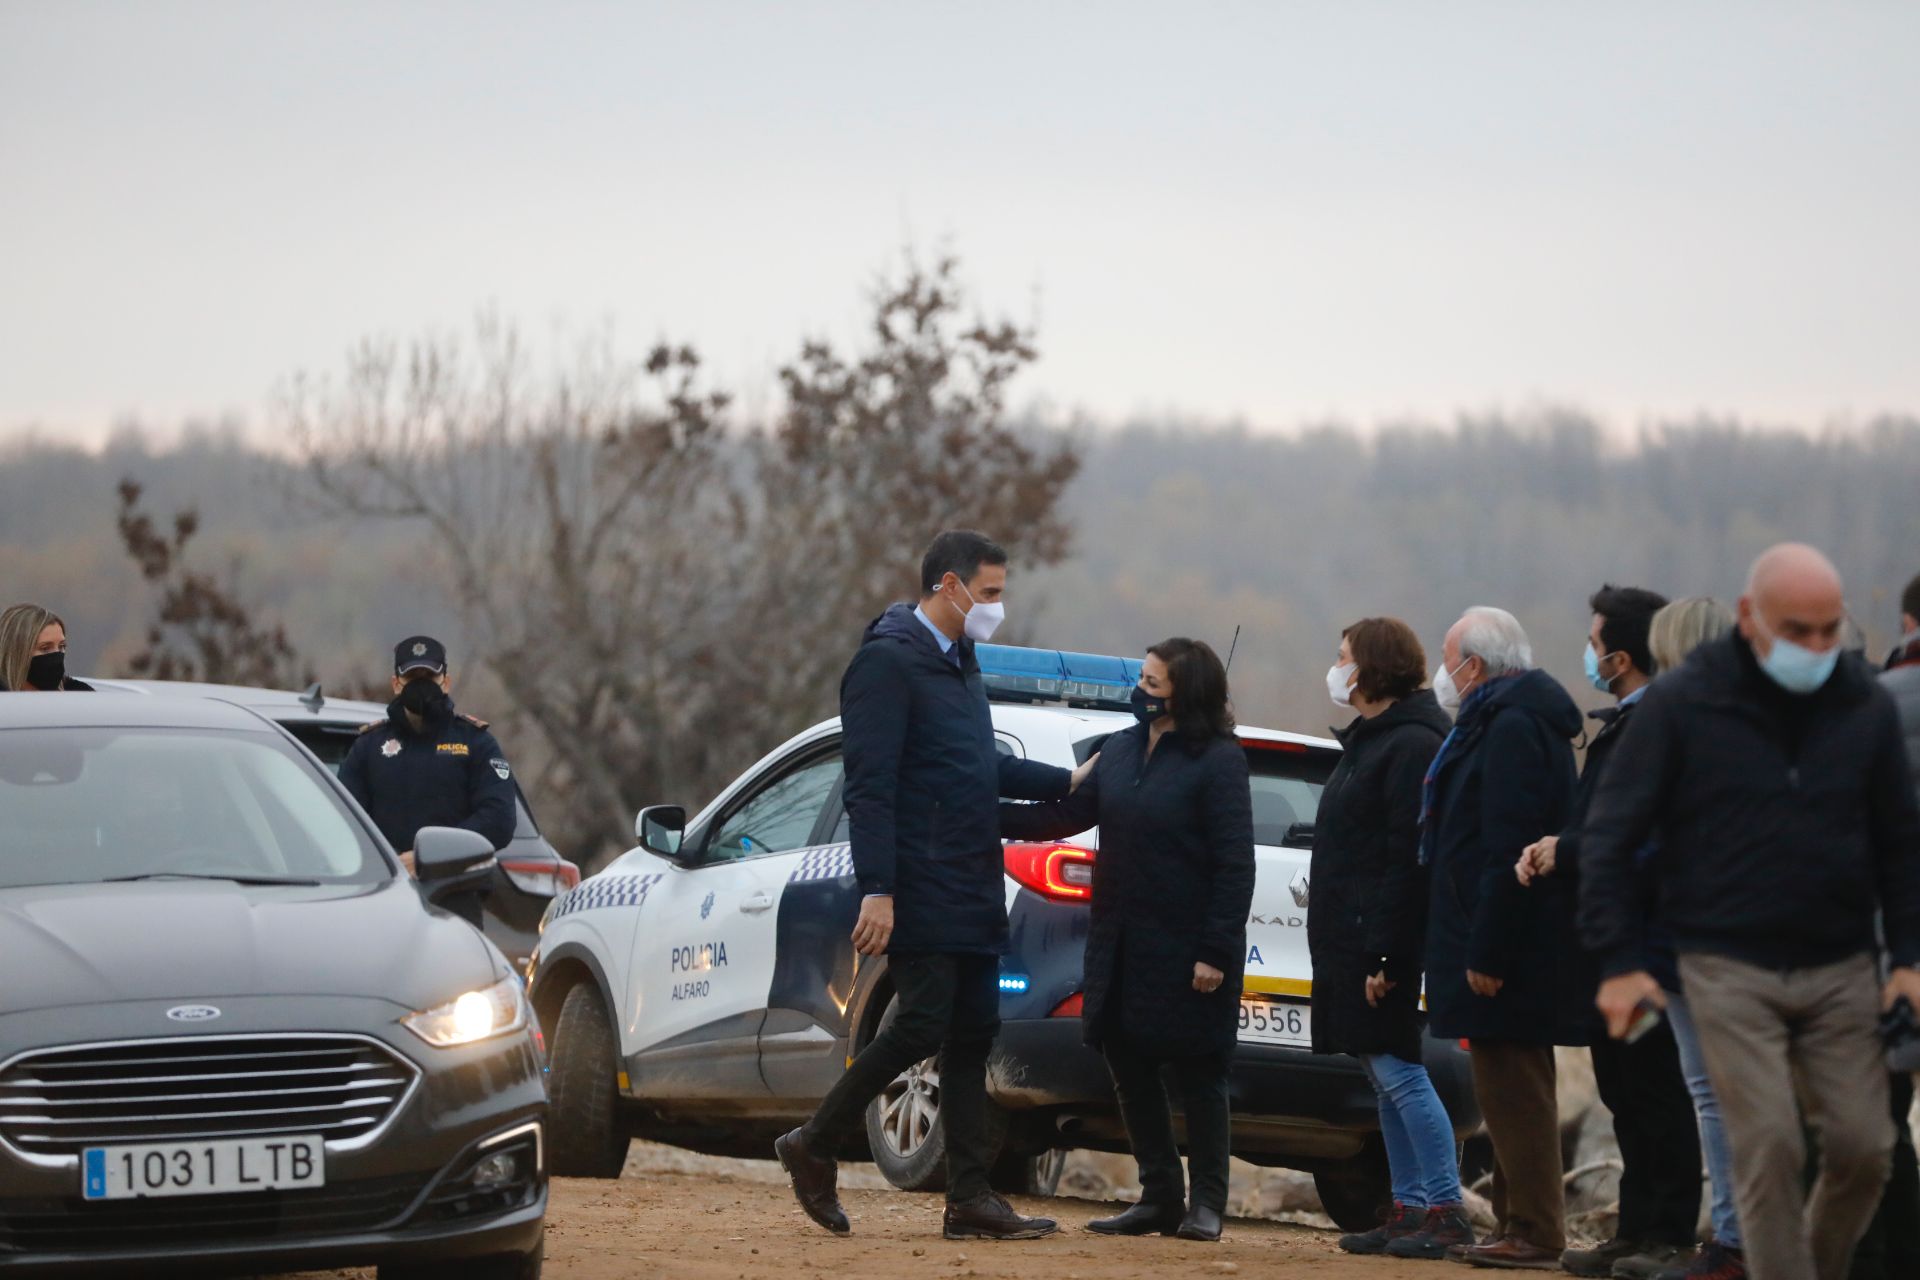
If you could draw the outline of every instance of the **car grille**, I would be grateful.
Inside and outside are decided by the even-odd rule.
[[[98,1202],[89,1203],[79,1198],[0,1199],[0,1250],[86,1252],[123,1247],[160,1247],[339,1234],[380,1228],[403,1216],[427,1184],[425,1174],[350,1182],[321,1188]]]
[[[0,1136],[20,1151],[43,1156],[75,1155],[85,1147],[218,1137],[315,1134],[331,1142],[350,1140],[374,1131],[396,1109],[419,1072],[411,1064],[375,1042],[348,1037],[264,1036],[256,1037],[188,1037],[49,1050],[24,1055],[0,1073]]]

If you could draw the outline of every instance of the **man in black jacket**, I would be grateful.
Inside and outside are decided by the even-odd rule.
[[[1561,1265],[1574,1275],[1646,1280],[1692,1258],[1701,1199],[1702,1153],[1692,1103],[1681,1068],[1679,1050],[1671,1027],[1662,1023],[1632,1043],[1599,1036],[1591,1049],[1599,1096],[1611,1113],[1622,1162],[1618,1226],[1613,1238],[1592,1247],[1567,1250]],[[1600,725],[1590,741],[1567,829],[1530,847],[1515,870],[1524,884],[1545,873],[1566,879],[1568,891],[1577,894],[1582,846],[1581,823],[1657,669],[1648,643],[1652,618],[1668,601],[1654,591],[1608,584],[1589,598],[1590,624],[1582,661],[1590,684],[1617,699],[1615,707],[1589,713]],[[1589,991],[1597,984],[1597,967],[1582,981]],[[1662,971],[1658,976],[1677,985],[1677,974]]]
[[[1787,543],[1767,551],[1753,566],[1734,634],[1703,646],[1677,671],[1654,682],[1603,781],[1583,833],[1581,927],[1586,944],[1603,958],[1599,1003],[1613,1035],[1622,1037],[1638,1014],[1665,1003],[1650,967],[1635,854],[1657,831],[1658,916],[1679,949],[1681,976],[1732,1147],[1747,1272],[1758,1280],[1842,1280],[1886,1178],[1892,1135],[1876,1018],[1881,1004],[1920,990],[1920,822],[1894,704],[1862,661],[1841,651],[1845,613],[1840,575],[1811,547]],[[1809,1206],[1802,1189],[1801,1108],[1819,1135],[1823,1167]],[[1875,911],[1883,913],[1894,973],[1877,998]]]
[[[1006,945],[1005,882],[998,799],[1052,800],[1069,795],[1075,774],[1000,753],[973,646],[990,638],[1003,613],[1007,555],[978,532],[952,531],[937,536],[922,560],[920,605],[896,604],[870,626],[840,688],[847,806],[855,871],[865,897],[852,937],[860,955],[886,955],[898,1011],[830,1091],[810,1121],[775,1143],[801,1205],[816,1223],[840,1235],[851,1230],[836,1193],[835,1151],[874,1097],[910,1065],[941,1051],[941,1107],[947,1146],[948,1199],[943,1232],[950,1238],[1032,1239],[1057,1230],[1052,1220],[1022,1217],[988,1187],[991,1145],[984,1067],[999,1026],[999,958]]]

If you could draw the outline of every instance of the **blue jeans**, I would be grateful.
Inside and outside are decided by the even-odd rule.
[[[1730,1145],[1722,1123],[1719,1106],[1704,1064],[1698,1033],[1685,997],[1677,992],[1666,991],[1667,1013],[1677,1042],[1683,1075],[1695,1106],[1711,1188],[1710,1220],[1713,1236],[1722,1246],[1738,1250],[1743,1246],[1734,1198],[1733,1165]]]
[[[1396,1203],[1419,1210],[1462,1202],[1457,1151],[1451,1123],[1424,1067],[1386,1054],[1360,1056],[1361,1063],[1378,1096],[1379,1117],[1390,1166],[1393,1196]]]

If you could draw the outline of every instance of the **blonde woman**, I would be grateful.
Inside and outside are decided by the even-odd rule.
[[[1710,1236],[1688,1276],[1744,1276],[1743,1242],[1734,1197],[1732,1156],[1716,1097],[1707,1074],[1698,1033],[1682,991],[1668,989],[1666,1011],[1678,1045],[1681,1067],[1700,1124],[1701,1144],[1711,1187]],[[1676,600],[1657,611],[1650,624],[1649,645],[1659,672],[1677,670],[1697,646],[1724,636],[1735,624],[1734,614],[1727,606],[1707,596]]]
[[[91,691],[90,686],[66,675],[67,636],[63,620],[49,610],[33,604],[16,604],[0,612],[0,690],[21,691]]]

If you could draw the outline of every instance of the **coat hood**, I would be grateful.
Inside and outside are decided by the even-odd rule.
[[[1542,669],[1531,670],[1496,681],[1482,706],[1481,714],[1490,714],[1496,710],[1518,710],[1533,716],[1560,738],[1570,740],[1580,736],[1583,728],[1583,714],[1564,687]]]
[[[400,879],[381,884],[284,887],[247,886],[225,881],[158,880],[149,882],[35,886],[0,891],[0,948],[12,977],[0,986],[0,1016],[41,1008],[159,999],[191,1000],[246,996],[364,996],[376,992],[413,1009],[424,1009],[498,979],[488,946],[471,927],[449,914],[424,910],[414,884]]]

